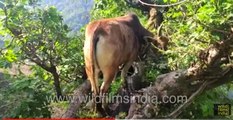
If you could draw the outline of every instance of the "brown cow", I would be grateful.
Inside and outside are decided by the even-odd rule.
[[[153,37],[153,34],[148,31],[141,25],[139,20],[135,14],[130,14],[120,17],[105,19],[94,21],[87,25],[85,35],[84,51],[85,63],[85,67],[88,78],[91,82],[92,90],[95,95],[101,95],[106,93],[111,83],[115,78],[116,74],[119,70],[119,66],[124,65],[121,74],[122,80],[124,84],[125,80],[126,74],[133,61],[137,59],[138,54],[141,47],[145,42],[143,39],[144,36],[149,36]],[[99,90],[98,78],[101,71],[103,74],[103,82]],[[98,103],[97,105],[97,111],[98,109]]]

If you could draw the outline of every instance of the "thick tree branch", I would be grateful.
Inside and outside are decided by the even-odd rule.
[[[84,102],[84,101],[83,97],[89,93],[91,88],[90,82],[87,80],[81,85],[79,85],[81,86],[74,91],[72,102],[71,100],[70,103],[70,104],[68,108],[62,117],[63,118],[74,118],[76,117],[76,113],[82,102]]]

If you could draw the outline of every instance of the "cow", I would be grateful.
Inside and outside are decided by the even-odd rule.
[[[126,74],[128,70],[132,64],[137,58],[141,49],[142,45],[147,42],[143,39],[147,36],[153,37],[153,34],[144,28],[141,24],[137,16],[131,13],[124,16],[113,18],[103,19],[94,21],[90,23],[86,26],[85,34],[84,51],[85,69],[89,80],[90,80],[92,90],[95,96],[102,95],[107,93],[109,87],[116,76],[116,74],[119,70],[119,66],[123,66],[121,73],[121,77],[124,85],[125,82]],[[101,71],[103,75],[103,83],[99,89],[98,78]],[[101,111],[102,107],[100,104],[96,104],[97,110]]]

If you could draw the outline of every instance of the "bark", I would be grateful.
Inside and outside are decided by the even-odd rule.
[[[76,114],[76,113],[82,102],[84,102],[84,99],[81,98],[83,97],[89,93],[91,88],[90,82],[87,79],[81,86],[74,91],[74,93],[72,101],[71,100],[68,108],[62,117],[63,118],[73,118],[77,117]]]

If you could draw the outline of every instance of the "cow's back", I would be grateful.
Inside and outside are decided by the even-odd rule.
[[[135,14],[131,13],[124,16],[120,17],[118,17],[115,19],[122,23],[128,25],[134,32],[136,36],[141,44],[144,44],[145,42],[143,38],[145,36],[149,36],[153,37],[153,34],[149,31],[143,27],[138,18]]]

